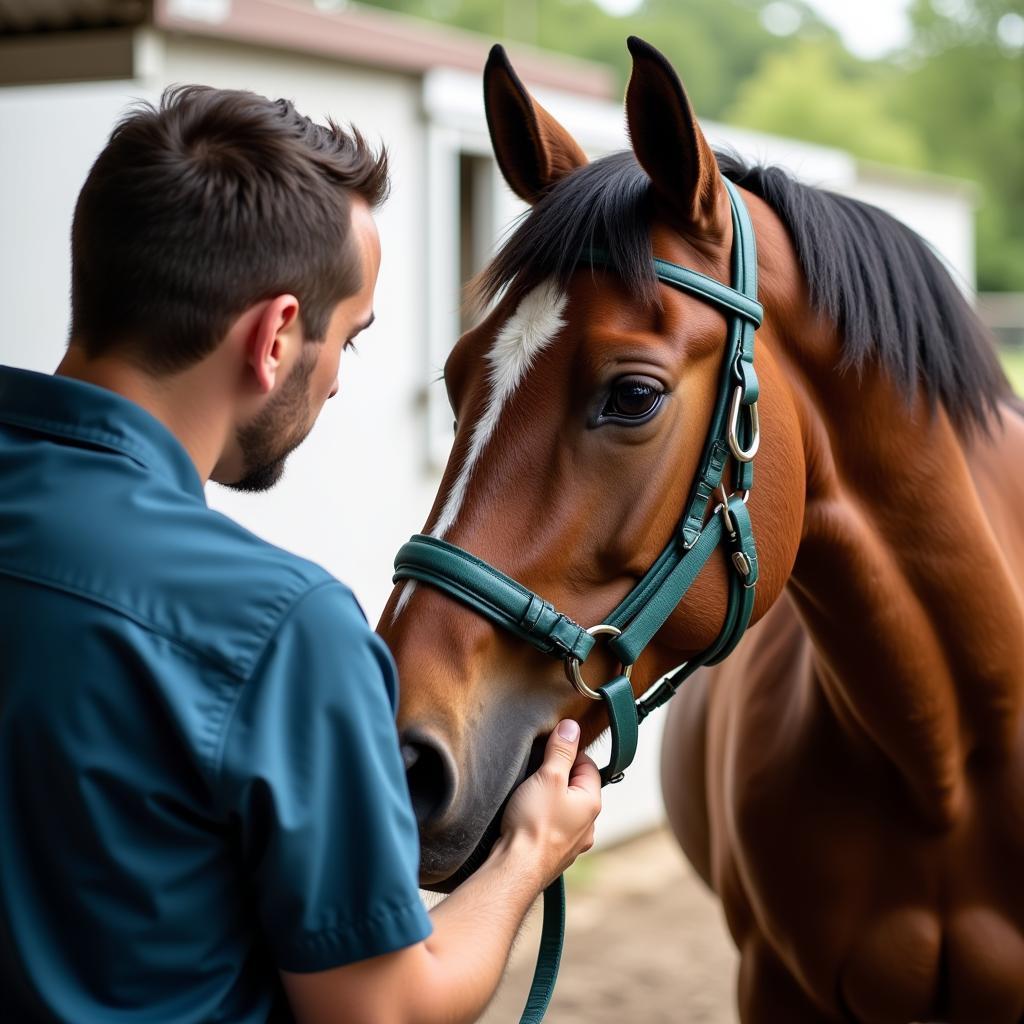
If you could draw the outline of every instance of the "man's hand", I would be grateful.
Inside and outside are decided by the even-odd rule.
[[[463,1024],[477,1020],[495,991],[521,920],[538,893],[593,843],[593,823],[600,809],[600,777],[594,761],[578,751],[580,730],[576,722],[562,720],[548,741],[542,766],[513,793],[503,818],[502,835],[486,862],[431,913],[435,931],[425,941],[386,955],[311,974],[281,973],[296,1020],[303,1024]]]
[[[590,757],[578,751],[580,728],[576,722],[567,719],[560,722],[548,739],[543,762],[538,770],[524,781],[511,797],[502,820],[502,836],[513,846],[522,841],[529,846],[533,863],[540,874],[540,887],[544,887],[571,865],[579,854],[590,849],[594,840],[594,822],[601,808],[601,786],[598,768]]]

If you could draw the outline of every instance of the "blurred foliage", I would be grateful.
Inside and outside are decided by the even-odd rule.
[[[758,14],[765,3],[752,0],[646,0],[635,13],[624,16],[611,15],[592,0],[366,0],[370,4],[477,31],[496,40],[517,41],[607,64],[616,69],[624,89],[632,64],[624,42],[629,34],[638,34],[660,48],[684,75],[687,90],[697,111],[704,117],[720,118],[732,102],[741,83],[754,75],[765,56],[786,53],[793,40],[767,30]],[[837,41],[839,37],[800,0],[783,5],[791,11],[801,37]]]
[[[1024,397],[1024,350],[1015,349],[1013,350],[1004,350],[1001,354],[1004,368],[1017,394]]]
[[[917,0],[912,10],[915,33],[911,46],[893,62],[903,71],[892,94],[892,106],[919,132],[933,169],[975,180],[980,186],[978,228],[978,286],[990,290],[1024,290],[1024,18],[1019,0]]]
[[[726,121],[777,134],[806,139],[850,151],[863,158],[919,168],[928,164],[925,146],[909,119],[893,112],[891,102],[893,75],[858,65],[837,43],[832,45],[798,40],[786,52],[767,55],[756,73],[741,84],[735,102],[726,113]]]
[[[368,0],[371,4],[478,31],[496,39],[520,41],[612,65],[625,83],[630,65],[624,37],[634,32],[660,47],[680,72],[699,115],[843,148],[861,157],[966,178],[978,183],[978,284],[982,290],[1024,290],[1024,21],[1020,0],[915,0],[910,11],[914,33],[907,47],[872,62],[858,59],[844,49],[837,34],[801,0],[648,0],[624,17],[610,14],[593,0]]]

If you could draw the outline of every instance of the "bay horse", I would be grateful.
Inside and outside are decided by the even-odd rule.
[[[510,187],[532,207],[481,278],[480,291],[493,307],[454,347],[443,374],[457,422],[456,440],[425,530],[478,555],[585,624],[601,623],[670,541],[691,486],[714,402],[727,328],[721,310],[657,282],[652,255],[729,282],[733,230],[724,176],[737,185],[755,228],[762,324],[756,335],[761,451],[748,505],[761,568],[750,629],[730,659],[689,679],[669,708],[662,755],[663,792],[671,827],[698,873],[719,896],[740,957],[737,1004],[744,1024],[957,1022],[995,1024],[1024,1021],[1024,411],[1005,380],[988,338],[945,269],[920,237],[878,209],[711,151],[673,67],[656,50],[634,37],[626,111],[632,150],[590,162],[568,132],[531,97],[498,47],[485,70],[485,105],[496,159]],[[398,660],[402,689],[399,721],[421,836],[422,883],[442,887],[474,862],[510,791],[536,761],[537,744],[562,716],[577,717],[589,742],[608,724],[602,706],[569,687],[558,664],[431,586],[402,581],[392,595],[379,628]],[[717,554],[635,664],[635,694],[713,642],[725,616],[730,564]],[[603,645],[585,667],[589,679],[611,678],[617,667]],[[596,245],[608,253],[605,266],[580,265],[581,253]]]

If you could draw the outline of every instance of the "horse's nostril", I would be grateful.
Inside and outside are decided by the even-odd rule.
[[[406,735],[403,739],[401,746],[411,800],[418,824],[422,828],[441,816],[450,804],[454,789],[454,777],[448,761],[437,744],[426,738],[419,736]]]

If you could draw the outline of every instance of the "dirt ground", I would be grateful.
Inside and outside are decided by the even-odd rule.
[[[737,958],[726,931],[719,905],[686,862],[666,830],[658,830],[611,849],[585,856],[568,876],[568,911],[565,947],[557,989],[545,1022],[556,1024],[737,1024],[733,992]],[[484,1024],[515,1024],[523,1008],[535,960],[541,916],[535,908],[520,937],[506,978],[483,1020]]]

